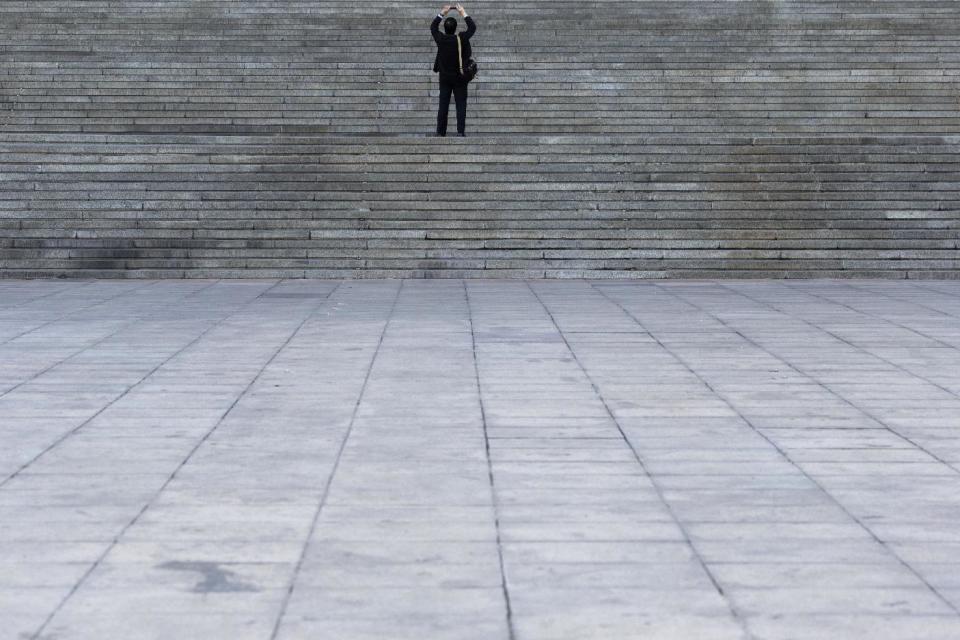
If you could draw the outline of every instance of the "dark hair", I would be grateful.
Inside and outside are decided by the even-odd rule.
[[[455,33],[457,28],[457,20],[452,17],[447,17],[444,22],[444,29],[446,34],[451,35]]]

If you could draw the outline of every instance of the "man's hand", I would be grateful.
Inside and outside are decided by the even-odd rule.
[[[441,8],[440,13],[440,15],[444,15],[448,12],[454,8],[453,5],[445,5]]]
[[[456,7],[455,7],[461,16],[464,17],[466,16],[466,12],[464,7],[460,4],[457,4]]]

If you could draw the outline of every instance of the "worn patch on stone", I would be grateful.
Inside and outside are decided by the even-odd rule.
[[[261,590],[255,586],[235,579],[237,573],[221,567],[220,563],[212,562],[192,562],[170,561],[159,565],[160,569],[183,571],[193,571],[201,574],[202,580],[193,587],[192,591],[199,593],[247,592],[255,592]]]

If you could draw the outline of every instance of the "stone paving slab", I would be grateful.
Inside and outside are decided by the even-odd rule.
[[[66,282],[0,281],[0,639],[497,639],[513,640],[897,638],[949,640],[960,634],[960,283],[942,281],[323,281],[233,280]]]

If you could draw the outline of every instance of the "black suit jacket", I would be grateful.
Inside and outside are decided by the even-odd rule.
[[[441,32],[439,27],[442,21],[441,16],[436,16],[431,25],[431,32],[438,48],[433,71],[440,73],[442,78],[454,79],[458,77],[459,67],[456,35],[448,35]],[[465,16],[465,22],[468,30],[460,34],[463,61],[464,65],[472,56],[470,41],[471,37],[476,31],[476,24],[470,16]]]

